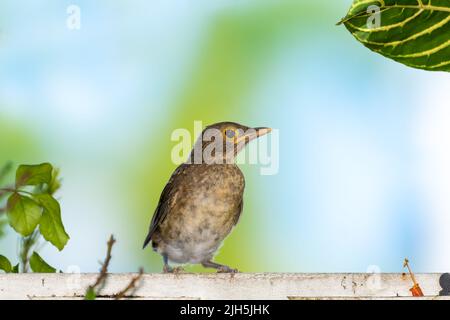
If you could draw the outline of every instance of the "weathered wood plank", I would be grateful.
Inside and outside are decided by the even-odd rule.
[[[137,290],[131,294],[130,298],[141,299],[287,299],[377,299],[382,298],[395,299],[412,297],[409,289],[412,285],[409,277],[401,274],[285,274],[278,273],[247,274],[148,274],[144,275]],[[74,299],[83,297],[86,288],[95,281],[97,274],[0,274],[0,299]],[[440,274],[417,274],[416,276],[426,296],[424,299],[446,299],[438,296],[441,289],[439,282]],[[122,290],[135,274],[111,274],[101,293],[102,298],[107,298]]]

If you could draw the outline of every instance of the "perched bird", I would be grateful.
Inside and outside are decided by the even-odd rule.
[[[154,251],[162,255],[164,264],[164,272],[177,272],[183,269],[169,267],[169,261],[181,264],[201,264],[206,268],[213,268],[220,272],[238,272],[230,267],[213,262],[213,257],[223,241],[237,223],[243,208],[243,196],[245,181],[243,174],[234,161],[238,153],[251,141],[270,132],[270,128],[251,128],[232,122],[225,122],[212,125],[206,128],[198,139],[187,161],[179,166],[172,175],[162,193],[150,225],[149,231],[144,243],[144,248],[151,242]]]

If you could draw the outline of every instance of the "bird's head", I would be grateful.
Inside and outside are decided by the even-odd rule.
[[[271,128],[261,127],[252,128],[233,122],[221,122],[209,126],[204,129],[201,135],[198,139],[191,154],[191,158],[194,157],[194,163],[200,163],[197,161],[201,158],[201,163],[219,163],[233,163],[236,156],[249,142],[258,138],[271,132]]]

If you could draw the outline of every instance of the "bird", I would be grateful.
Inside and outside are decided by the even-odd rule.
[[[233,122],[221,122],[206,127],[198,138],[187,160],[176,168],[163,190],[151,221],[148,233],[143,246],[144,250],[150,242],[154,251],[163,257],[163,273],[175,273],[184,271],[182,267],[173,268],[168,263],[185,264],[200,264],[205,268],[212,268],[221,273],[235,273],[239,270],[214,262],[213,258],[225,239],[237,224],[243,210],[243,198],[245,186],[245,179],[235,160],[238,153],[251,141],[271,132],[271,128],[265,127],[252,128]]]

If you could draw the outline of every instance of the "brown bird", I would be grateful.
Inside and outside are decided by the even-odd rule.
[[[178,167],[172,175],[162,193],[150,225],[149,232],[144,243],[144,248],[151,242],[154,251],[162,255],[164,264],[164,272],[171,272],[182,271],[181,267],[173,269],[169,265],[169,261],[181,264],[201,264],[206,268],[213,268],[221,272],[237,272],[237,270],[211,261],[217,250],[239,220],[243,207],[243,196],[245,181],[243,174],[234,161],[238,153],[251,141],[270,132],[270,128],[251,128],[232,122],[224,122],[212,125],[206,128],[198,139],[187,161]]]

